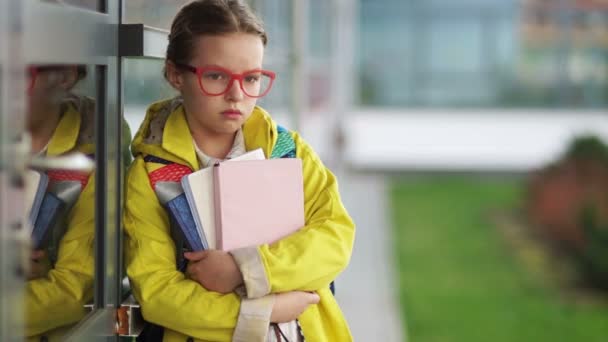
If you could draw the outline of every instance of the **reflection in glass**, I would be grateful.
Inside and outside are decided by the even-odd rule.
[[[44,1],[53,3],[57,3],[69,5],[82,8],[91,10],[95,10],[95,11],[99,9],[100,1],[101,0],[44,0]]]
[[[32,226],[32,238],[29,273],[25,291],[25,336],[34,340],[58,340],[72,326],[86,315],[85,304],[92,301],[93,294],[94,186],[94,173],[71,170],[68,164],[61,169],[29,170],[26,183],[28,198],[26,205],[30,207],[29,220]],[[88,72],[86,67],[81,65],[33,65],[28,68],[26,129],[31,138],[31,150],[35,157],[56,157],[78,152],[92,159],[95,151],[94,138],[95,106],[94,99],[77,90],[77,84],[84,82]]]
[[[176,96],[177,92],[163,79],[161,71],[164,65],[164,60],[146,59],[133,59],[129,58],[124,60],[123,64],[124,78],[124,89],[125,93],[124,98],[124,115],[129,127],[134,128],[131,132],[134,134],[143,121],[146,109],[150,103]]]
[[[125,8],[124,23],[142,23],[145,25],[169,30],[173,17],[180,7],[191,1],[189,0],[125,0]]]

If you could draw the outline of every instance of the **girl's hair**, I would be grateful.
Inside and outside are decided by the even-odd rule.
[[[196,40],[200,35],[218,35],[230,33],[249,33],[259,36],[265,46],[267,42],[267,36],[262,22],[253,12],[247,4],[239,0],[194,0],[181,8],[172,23],[166,55],[166,59],[175,63],[188,64],[193,57]]]

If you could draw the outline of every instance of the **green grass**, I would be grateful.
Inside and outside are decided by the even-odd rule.
[[[410,342],[535,341],[608,341],[608,308],[604,305],[575,305],[559,298],[556,287],[549,288],[535,275],[531,275],[514,257],[489,219],[491,210],[515,208],[521,204],[523,193],[523,182],[515,180],[487,180],[453,176],[421,179],[395,179],[392,189],[392,217],[395,228],[395,245],[403,317]]]

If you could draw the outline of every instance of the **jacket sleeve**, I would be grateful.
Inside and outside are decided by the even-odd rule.
[[[94,199],[94,175],[90,175],[87,185],[70,211],[66,219],[67,228],[65,234],[60,241],[56,263],[46,276],[28,281],[25,288],[25,308],[26,312],[25,333],[27,337],[44,333],[56,328],[75,323],[84,317],[86,312],[83,306],[93,298],[93,275]]]
[[[297,157],[302,159],[303,167],[305,206],[305,226],[295,233],[273,244],[239,249],[231,252],[242,272],[248,298],[255,298],[269,294],[295,290],[312,291],[327,287],[348,264],[352,251],[355,232],[354,224],[341,201],[335,176],[325,167],[309,145],[294,133],[294,138],[297,148]]]
[[[195,281],[186,278],[184,274],[176,269],[175,246],[170,234],[168,217],[151,187],[143,159],[138,156],[128,173],[124,223],[126,231],[125,248],[126,253],[127,273],[130,279],[134,295],[141,305],[143,316],[148,321],[197,339],[219,341],[229,341],[239,324],[238,330],[254,332],[265,336],[267,330],[270,313],[274,300],[265,298],[257,301],[244,301],[241,306],[241,298],[234,293],[224,295],[207,290]],[[246,314],[240,316],[240,310]]]

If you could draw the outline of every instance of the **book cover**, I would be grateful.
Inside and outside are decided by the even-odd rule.
[[[218,239],[218,249],[229,251],[238,248],[274,242],[296,231],[304,226],[304,204],[302,163],[298,158],[246,161],[238,161],[214,165],[216,234]]]
[[[206,247],[197,232],[196,226],[185,194],[182,194],[167,202],[165,205],[168,211],[171,221],[176,224],[183,236],[183,239],[191,251],[198,251],[206,249]]]
[[[50,233],[58,219],[62,214],[65,204],[58,196],[51,192],[45,192],[41,201],[41,204],[36,218],[33,227],[31,235],[33,249],[39,249],[45,246]]]
[[[216,231],[215,216],[214,193],[214,186],[213,167],[207,167],[186,176],[182,178],[182,186],[186,195],[197,229],[197,231],[205,245],[212,249],[216,249]],[[228,160],[225,162],[231,162],[247,160],[261,160],[265,159],[264,153],[262,149],[256,149],[233,159]]]

